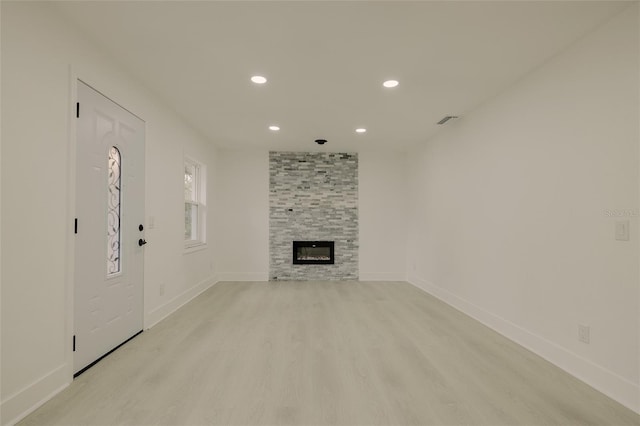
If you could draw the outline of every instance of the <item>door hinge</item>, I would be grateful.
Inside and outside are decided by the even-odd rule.
[[[78,220],[79,219],[75,218],[74,223],[74,234],[77,234],[78,232]]]
[[[79,118],[80,108],[80,106],[79,102],[77,102],[76,107],[76,117]]]
[[[76,335],[74,335],[73,338],[73,352],[77,351],[76,350]]]

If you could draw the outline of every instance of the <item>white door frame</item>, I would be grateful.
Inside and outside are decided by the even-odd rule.
[[[64,374],[67,379],[66,387],[74,381],[74,362],[72,346],[75,326],[74,319],[75,263],[75,244],[74,223],[76,216],[77,139],[76,130],[76,105],[78,101],[78,80],[92,87],[105,89],[99,93],[107,93],[111,95],[113,83],[105,82],[101,78],[95,77],[94,73],[75,65],[69,65],[69,92],[67,122],[68,141],[67,150],[66,184],[67,192],[66,214],[67,222],[66,226],[65,255],[66,259],[65,274],[65,309],[66,313],[64,339]],[[105,96],[140,119],[145,123],[145,136],[146,134],[146,120],[138,114],[123,106],[131,102],[121,102],[118,96]],[[147,328],[147,319],[143,296],[142,300],[143,318],[143,330]],[[143,275],[143,293],[145,288],[144,275]],[[145,192],[145,207],[146,205],[146,190]]]

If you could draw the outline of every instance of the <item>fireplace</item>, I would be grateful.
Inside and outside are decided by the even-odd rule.
[[[334,241],[293,241],[293,264],[334,264]]]

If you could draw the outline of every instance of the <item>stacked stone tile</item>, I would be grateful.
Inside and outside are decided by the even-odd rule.
[[[315,153],[293,152],[270,152],[269,161],[270,183],[270,280],[358,280],[358,158],[356,153]],[[313,241],[335,241],[335,265],[294,265],[292,261],[292,244],[294,240]]]

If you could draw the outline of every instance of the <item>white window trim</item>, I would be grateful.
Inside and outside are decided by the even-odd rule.
[[[207,173],[206,166],[200,162],[190,157],[185,155],[183,168],[187,165],[195,166],[196,174],[195,189],[196,197],[196,201],[190,201],[184,200],[184,204],[188,203],[198,207],[197,230],[197,240],[184,240],[184,253],[190,253],[206,249],[207,248],[206,233],[206,220],[207,214],[206,191],[206,185]]]

